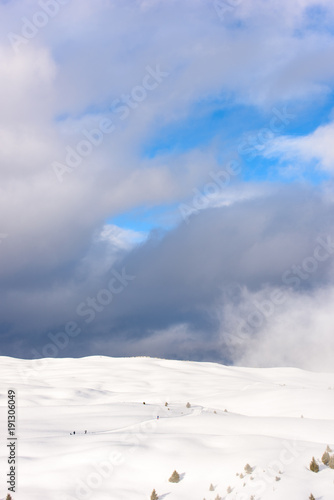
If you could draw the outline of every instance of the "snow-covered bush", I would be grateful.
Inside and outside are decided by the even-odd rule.
[[[158,496],[155,489],[154,489],[151,494],[150,500],[158,500]]]
[[[330,456],[328,452],[326,451],[325,451],[322,456],[322,457],[321,461],[322,459],[323,464],[327,466],[330,460]]]
[[[316,473],[319,472],[319,466],[316,461],[314,457],[313,457],[311,462],[310,465],[310,470]]]
[[[180,480],[180,476],[176,470],[174,470],[174,471],[169,479],[169,482],[176,483],[178,483]]]
[[[251,474],[253,470],[251,466],[247,463],[244,468],[244,469],[247,474]]]
[[[329,460],[328,465],[331,469],[334,469],[334,455],[331,455]]]

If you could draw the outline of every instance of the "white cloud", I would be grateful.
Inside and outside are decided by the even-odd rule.
[[[122,228],[112,224],[108,224],[103,227],[99,239],[103,241],[108,241],[113,247],[118,248],[122,250],[129,250],[138,244],[143,242],[147,238],[147,233]]]
[[[251,292],[243,287],[242,300],[237,307],[230,304],[225,305],[223,313],[224,317],[221,334],[222,344],[222,353],[228,349],[234,362],[241,366],[252,366],[256,367],[273,366],[293,366],[306,369],[321,371],[331,371],[333,366],[332,355],[334,347],[334,339],[332,335],[334,287],[330,286],[311,292],[300,292],[279,288],[265,288],[259,292]],[[285,301],[280,305],[276,305],[269,299],[274,294],[279,294]]]
[[[269,143],[264,155],[268,157],[278,157],[287,160],[292,160],[297,161],[301,168],[306,168],[299,164],[315,161],[318,168],[330,173],[334,173],[334,151],[333,147],[334,141],[334,122],[319,127],[309,135],[296,137],[280,137],[275,139]]]

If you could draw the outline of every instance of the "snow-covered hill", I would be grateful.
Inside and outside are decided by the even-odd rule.
[[[17,492],[12,495],[14,500],[149,500],[154,487],[161,500],[214,500],[217,496],[227,500],[266,500],[270,499],[307,500],[312,492],[316,500],[334,500],[334,470],[324,466],[320,459],[328,444],[334,451],[334,374],[313,373],[291,368],[257,369],[221,366],[217,364],[142,358],[111,358],[95,356],[81,359],[51,359],[39,361],[18,360],[5,357],[0,357],[0,420],[2,431],[0,446],[1,473],[0,498],[5,498],[7,491],[5,475],[8,471],[7,456],[7,390],[13,388],[17,392],[18,446]],[[181,474],[181,481],[175,485],[168,480],[175,468]],[[309,465],[313,455],[320,465],[319,473],[310,472]],[[248,463],[253,468],[252,474],[246,474],[243,467]],[[211,483],[215,491],[208,491]]]

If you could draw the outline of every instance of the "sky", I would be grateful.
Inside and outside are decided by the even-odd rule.
[[[76,357],[100,354],[111,356],[152,356],[250,366],[293,366],[318,371],[332,369],[334,274],[333,182],[334,166],[334,3],[329,0],[122,0],[8,0],[0,2],[0,207],[0,354],[21,358]]]

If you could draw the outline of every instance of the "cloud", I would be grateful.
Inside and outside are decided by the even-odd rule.
[[[123,229],[119,227],[112,224],[109,224],[104,226],[100,235],[100,239],[104,241],[108,241],[111,246],[121,249],[129,251],[135,246],[145,240],[147,235],[145,233],[136,231]]]
[[[328,63],[333,50],[333,36],[327,24],[333,19],[333,2],[318,1],[317,23],[311,22],[313,1],[280,2],[276,0],[240,2],[221,20],[211,1],[109,0],[71,0],[21,45],[13,49],[9,32],[24,36],[25,22],[34,23],[41,4],[27,0],[0,4],[1,59],[0,128],[0,233],[8,235],[0,246],[1,333],[3,353],[30,357],[32,348],[42,348],[48,340],[48,333],[63,329],[67,321],[80,321],[82,332],[61,355],[84,355],[106,347],[107,354],[142,351],[187,357],[227,359],[228,354],[214,351],[222,323],[216,312],[225,285],[236,282],[254,294],[266,284],[279,287],[282,272],[310,252],[319,233],[331,233],[332,209],[330,198],[296,186],[285,187],[258,183],[256,176],[246,183],[243,176],[207,201],[206,209],[196,211],[187,225],[173,212],[173,229],[168,232],[155,230],[148,237],[114,225],[113,218],[139,207],[156,208],[170,203],[175,207],[193,200],[194,190],[205,188],[210,172],[222,169],[222,157],[235,157],[239,140],[240,107],[244,108],[243,122],[255,114],[265,124],[273,106],[294,105],[296,109],[305,108],[319,98],[326,99],[333,84],[333,68]],[[222,114],[221,126],[205,140],[188,148],[170,148],[153,156],[145,153],[158,133],[191,122],[195,112],[202,116]],[[271,157],[289,155],[302,160],[315,158],[326,171],[331,171],[331,125],[326,125],[304,138],[280,137],[272,145]],[[106,287],[111,269],[124,267],[137,278],[89,325],[75,313],[79,304]],[[329,262],[305,286],[326,287]],[[98,142],[96,133],[108,119],[114,128]],[[68,167],[61,183],[55,175],[54,162]],[[165,75],[153,86],[152,72]]]
[[[242,308],[235,308],[232,314],[230,310],[228,319],[230,336],[226,343],[226,332],[222,334],[222,350],[229,350],[233,362],[241,366],[267,367],[274,366],[296,366],[300,368],[324,372],[332,372],[332,361],[331,354],[334,344],[332,333],[332,303],[334,295],[333,285],[307,293],[285,292],[286,296],[284,306],[274,307],[272,313],[265,318],[262,314],[262,324],[248,333],[243,328],[243,335],[240,335],[240,317],[242,317]],[[249,294],[247,298],[248,304],[252,304],[254,311],[259,311],[254,304],[261,304],[268,300],[268,295],[274,292],[267,289],[258,294]],[[275,292],[282,293],[281,289]]]
[[[334,140],[334,121],[330,123],[320,126],[313,132],[305,136],[289,137],[280,137],[271,142],[268,146],[264,154],[270,158],[275,157],[279,157],[283,160],[292,161],[296,163],[302,168],[306,168],[310,162],[315,161],[318,169],[333,174],[334,170],[334,154],[332,145]]]
[[[129,250],[124,247],[124,242],[130,235],[113,228],[103,231],[103,237],[97,237],[85,259],[66,267],[62,276],[57,271],[51,278],[53,285],[52,290],[43,280],[35,278],[26,288],[25,278],[8,292],[1,306],[3,322],[9,326],[15,340],[7,339],[6,352],[31,353],[33,348],[40,351],[49,341],[48,332],[64,331],[65,322],[74,321],[80,326],[81,334],[68,345],[61,355],[81,355],[100,352],[110,354],[143,353],[171,357],[200,359],[240,362],[241,354],[230,349],[229,342],[233,317],[246,320],[254,308],[254,296],[260,301],[265,300],[268,289],[283,288],[296,299],[313,293],[318,294],[333,282],[333,258],[324,259],[320,250],[315,273],[312,260],[321,237],[330,246],[334,236],[332,230],[333,206],[309,189],[283,186],[268,196],[239,202],[227,207],[219,207],[206,210],[193,217],[190,222],[165,233],[152,232],[147,240]],[[113,269],[122,270],[131,277],[129,284],[109,302],[105,298]],[[93,314],[88,312],[87,300],[97,299],[98,311]],[[295,286],[296,276],[311,267],[306,279],[299,279],[298,287]],[[253,346],[258,334],[258,328],[252,328],[249,345]],[[316,310],[317,304],[309,300],[307,308]],[[240,300],[239,289],[245,290],[245,296]],[[301,362],[296,352],[295,361],[297,365]],[[291,363],[295,355],[291,352]],[[290,307],[291,301],[285,304]]]

